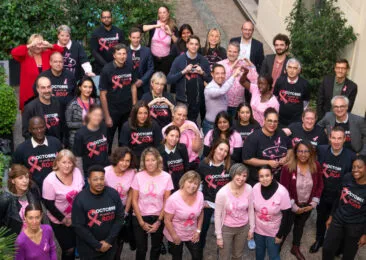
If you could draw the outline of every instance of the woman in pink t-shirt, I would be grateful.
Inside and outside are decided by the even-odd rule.
[[[179,182],[180,189],[168,198],[165,207],[164,221],[165,225],[164,234],[169,242],[169,251],[171,254],[173,260],[178,259],[182,259],[183,251],[183,245],[185,244],[191,254],[191,259],[196,260],[202,259],[202,250],[198,242],[199,242],[200,234],[203,221],[203,209],[204,201],[202,192],[198,191],[201,179],[198,173],[194,171],[187,171],[182,177]]]
[[[252,108],[254,118],[262,127],[264,123],[264,112],[267,108],[271,107],[275,108],[278,113],[279,109],[279,103],[277,99],[273,94],[272,83],[273,85],[273,78],[269,75],[260,75],[258,78],[257,84],[252,83],[245,77],[241,79],[241,83],[245,88],[249,90],[252,95],[250,104]]]
[[[217,240],[217,244],[219,248],[219,258],[237,260],[242,259],[244,249],[245,241],[253,239],[254,227],[255,227],[254,216],[254,211],[252,197],[252,187],[248,184],[246,182],[248,171],[247,167],[241,163],[237,163],[232,166],[229,172],[232,180],[219,190],[216,196],[215,205],[215,231]],[[250,227],[248,232],[248,222]]]
[[[124,214],[126,223],[130,220],[130,214],[132,214],[132,190],[130,189],[135,175],[136,159],[131,149],[127,147],[118,147],[113,150],[110,160],[111,165],[104,168],[105,170],[105,185],[115,189],[118,193],[124,207],[125,212]],[[117,241],[118,245],[116,256],[120,256],[123,248],[123,245],[125,241],[130,243],[131,247],[135,247],[135,239],[133,230],[131,225],[127,225],[122,228]]]
[[[164,226],[162,222],[164,215],[164,209],[165,203],[174,187],[171,177],[169,174],[163,171],[163,160],[156,148],[149,147],[142,152],[140,165],[141,171],[136,174],[131,186],[132,188],[132,204],[135,216],[132,220],[134,230],[136,239],[136,245],[137,249],[136,254],[136,260],[145,259],[148,246],[147,240],[150,233],[151,239],[150,259],[159,259],[161,244],[163,237],[163,230]]]
[[[229,141],[230,147],[230,155],[233,162],[241,162],[242,160],[241,155],[243,144],[242,138],[238,132],[234,129],[232,119],[230,115],[229,115],[227,111],[222,111],[217,114],[215,120],[214,125],[212,130],[209,130],[204,139],[204,145],[203,156],[206,157],[209,153],[213,143],[214,143],[219,139],[224,139]]]
[[[254,237],[256,245],[256,260],[265,260],[266,250],[270,260],[280,260],[280,245],[283,239],[288,233],[291,227],[291,204],[289,194],[286,188],[273,179],[273,174],[270,166],[266,165],[260,168],[258,172],[259,182],[253,186],[253,200],[255,215],[255,222]]]
[[[58,153],[53,164],[53,171],[45,179],[43,183],[43,190],[42,194],[47,211],[47,214],[49,218],[56,237],[62,250],[62,259],[69,259],[74,256],[74,251],[76,244],[76,235],[72,227],[71,217],[72,205],[75,197],[82,189],[84,185],[84,179],[80,171],[76,166],[76,159],[74,155],[71,151],[64,149]]]
[[[201,150],[202,146],[202,137],[200,131],[195,123],[191,121],[187,120],[188,109],[186,105],[182,104],[178,104],[174,107],[173,114],[173,121],[162,129],[163,137],[165,132],[168,126],[173,125],[178,126],[180,130],[181,134],[180,138],[180,142],[186,145],[188,153],[189,159],[189,170],[196,170],[200,162],[199,155],[198,155]]]

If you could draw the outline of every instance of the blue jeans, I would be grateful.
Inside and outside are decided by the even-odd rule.
[[[256,245],[256,260],[264,260],[265,258],[266,252],[266,248],[269,256],[269,260],[280,260],[280,244],[275,244],[275,238],[261,235],[254,233],[254,238]]]
[[[204,136],[206,136],[206,135],[209,131],[210,130],[214,128],[214,123],[212,122],[210,122],[205,119],[204,119],[202,124],[202,128]]]

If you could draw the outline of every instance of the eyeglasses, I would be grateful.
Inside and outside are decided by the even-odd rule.
[[[297,150],[297,153],[302,154],[308,154],[311,152],[308,150]]]
[[[105,19],[110,19],[112,17],[110,16],[103,16],[100,18]]]
[[[267,123],[272,124],[278,124],[278,120],[266,120]]]
[[[339,106],[333,106],[333,109],[343,109],[347,108],[347,105],[343,105]]]

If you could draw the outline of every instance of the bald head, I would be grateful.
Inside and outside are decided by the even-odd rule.
[[[242,26],[242,35],[245,40],[250,40],[252,37],[254,30],[254,24],[250,21],[245,21]]]
[[[38,78],[37,83],[36,81],[37,90],[41,102],[45,104],[49,104],[50,102],[51,97],[52,93],[52,88],[50,79],[46,77],[42,76],[43,77]]]
[[[43,143],[45,136],[46,126],[44,118],[43,118],[39,116],[33,116],[29,121],[29,125],[28,130],[31,134],[35,141],[39,143]]]
[[[50,57],[50,64],[51,70],[54,75],[59,76],[61,73],[62,72],[64,63],[62,54],[59,52],[54,52]]]

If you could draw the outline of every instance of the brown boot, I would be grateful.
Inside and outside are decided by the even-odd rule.
[[[300,249],[299,246],[297,246],[293,245],[290,252],[295,256],[297,260],[305,260],[305,258],[301,252],[300,253]]]

